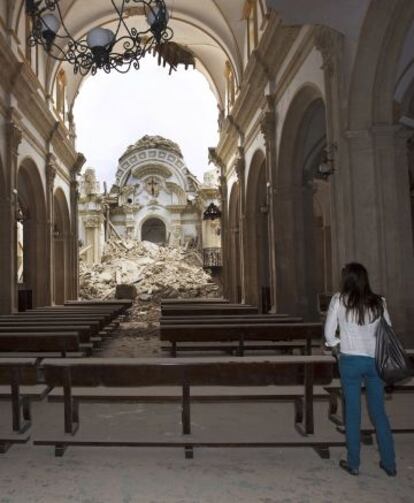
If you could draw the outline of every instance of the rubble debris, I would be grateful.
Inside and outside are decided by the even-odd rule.
[[[99,298],[104,299],[119,297],[119,289],[131,285],[136,289],[136,296],[130,321],[145,321],[150,328],[158,325],[160,309],[160,298],[221,297],[220,288],[202,267],[202,260],[194,250],[187,251],[182,247],[175,247],[159,246],[151,242],[130,240],[113,239],[106,243],[101,263],[90,266],[80,261],[80,294],[83,299]]]

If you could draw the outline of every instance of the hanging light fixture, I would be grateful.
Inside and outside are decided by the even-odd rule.
[[[156,51],[166,42],[173,38],[173,30],[168,26],[169,14],[164,0],[110,0],[117,18],[115,31],[99,27],[92,28],[83,38],[76,40],[66,27],[59,0],[26,0],[26,11],[32,20],[32,30],[28,40],[29,46],[41,45],[51,57],[59,61],[67,62],[73,65],[75,74],[79,73],[83,76],[89,73],[95,74],[99,68],[108,73],[114,69],[121,73],[126,73],[131,67],[139,69],[139,60],[151,51]],[[147,25],[142,32],[135,27],[129,26],[126,19],[132,14],[145,14]]]

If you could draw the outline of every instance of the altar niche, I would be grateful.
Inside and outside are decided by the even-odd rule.
[[[141,241],[149,241],[157,244],[162,245],[166,244],[167,239],[166,232],[166,227],[164,223],[161,219],[157,218],[149,218],[143,223],[141,231]]]

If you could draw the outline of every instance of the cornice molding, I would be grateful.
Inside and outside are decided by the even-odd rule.
[[[18,60],[2,34],[0,32],[0,67],[2,71],[0,80],[0,84],[6,92],[12,94],[17,101],[16,105],[21,113],[31,124],[44,141],[45,145],[49,142],[63,164],[70,169],[75,162],[77,157],[77,153],[70,139],[69,133],[59,120],[57,122],[54,115],[41,95],[41,86],[38,79],[28,64]],[[60,123],[57,127],[56,122]]]
[[[243,134],[248,136],[250,141],[251,132],[247,133],[250,127],[258,108],[262,108],[265,103],[265,88],[275,77],[297,37],[301,27],[283,26],[277,13],[272,12],[266,30],[261,39],[258,47],[253,51],[245,70],[239,93],[231,111],[231,120],[227,116],[224,121],[220,139],[217,149],[218,154],[228,167],[231,158],[238,145],[238,136],[231,126],[235,122]],[[297,57],[296,52],[294,58]],[[245,142],[247,138],[243,138]]]

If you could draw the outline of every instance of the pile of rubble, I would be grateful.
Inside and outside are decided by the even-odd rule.
[[[159,313],[159,302],[161,298],[192,297],[217,297],[221,295],[219,287],[202,267],[202,262],[199,253],[193,250],[160,246],[149,242],[114,240],[107,242],[101,263],[90,266],[80,262],[80,288],[81,298],[88,299],[94,298],[107,299],[114,297],[117,285],[126,284],[135,286],[137,294],[131,319],[141,320],[145,318],[147,322],[158,321]]]

